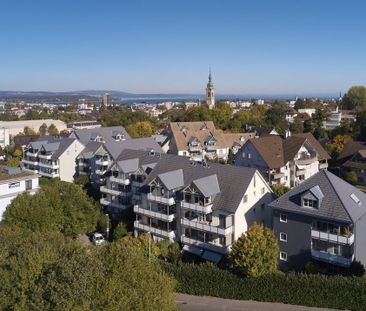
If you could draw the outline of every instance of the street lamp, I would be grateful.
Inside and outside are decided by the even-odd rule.
[[[148,232],[147,231],[149,239],[148,240],[148,255],[149,265],[151,262],[151,234],[152,233]]]
[[[109,216],[106,212],[105,216],[107,217],[107,226],[106,231],[107,239],[109,242]]]

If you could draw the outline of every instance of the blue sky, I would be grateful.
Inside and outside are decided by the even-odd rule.
[[[32,0],[1,0],[0,5],[0,90],[45,90],[56,91],[90,89],[111,89],[139,93],[202,93],[206,83],[208,68],[211,63],[215,86],[218,94],[338,94],[340,90],[345,91],[352,85],[366,85],[366,27],[364,14],[366,9],[365,1],[311,0],[236,0],[186,0],[182,1],[144,0],[123,1],[105,0]]]

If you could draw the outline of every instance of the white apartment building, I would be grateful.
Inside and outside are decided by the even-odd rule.
[[[2,220],[2,216],[5,211],[7,206],[11,203],[12,200],[20,194],[26,192],[33,194],[39,189],[39,175],[25,172],[21,172],[19,168],[4,167],[0,174],[0,221]]]
[[[271,226],[271,213],[266,206],[273,198],[271,189],[259,172],[253,168],[239,168],[234,166],[210,163],[198,163],[187,158],[169,154],[131,150],[124,150],[116,162],[112,165],[108,174],[106,185],[100,188],[103,195],[101,202],[105,207],[107,212],[113,215],[133,208],[136,218],[134,225],[135,235],[142,233],[150,233],[155,240],[167,239],[171,241],[179,241],[184,245],[183,249],[204,259],[217,262],[230,251],[232,243],[255,221]]]
[[[253,167],[259,170],[270,185],[277,184],[281,184],[291,188],[296,186],[316,173],[320,170],[328,168],[327,161],[330,157],[324,149],[311,133],[295,134],[283,140],[280,136],[266,136],[249,140],[235,156],[235,166]]]
[[[67,126],[65,122],[59,120],[47,119],[43,119],[41,120],[33,120],[11,121],[0,121],[0,128],[5,128],[9,130],[9,135],[14,136],[21,132],[23,132],[25,127],[28,127],[32,129],[37,133],[40,127],[44,122],[48,127],[52,124],[54,124],[60,132],[65,129],[67,128]]]
[[[0,128],[0,147],[3,148],[6,146],[8,146],[10,143],[10,138],[9,129],[4,127],[2,128]]]
[[[81,142],[76,139],[70,138],[61,138],[49,136],[45,136],[37,140],[30,143],[26,148],[24,157],[22,160],[23,170],[29,172],[37,173],[43,177],[54,178],[59,178],[64,181],[73,182],[74,178],[76,175],[76,158],[85,147]]]

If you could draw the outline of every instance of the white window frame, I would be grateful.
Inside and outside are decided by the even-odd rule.
[[[280,232],[280,241],[285,242],[287,242],[287,233],[283,232]],[[282,235],[284,235],[284,238],[282,238]]]
[[[287,261],[288,255],[287,257],[287,252],[285,252],[281,251],[280,254],[280,260],[283,261]]]
[[[280,222],[285,223],[287,223],[287,215],[285,214],[280,213]],[[285,220],[282,219],[283,215],[285,219]]]

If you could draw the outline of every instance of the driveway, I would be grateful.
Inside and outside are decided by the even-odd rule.
[[[176,294],[175,296],[177,305],[181,311],[187,311],[337,311],[333,309],[316,308],[283,304],[279,303],[271,303],[251,301],[242,301],[234,300],[203,296],[194,296],[182,294]]]

